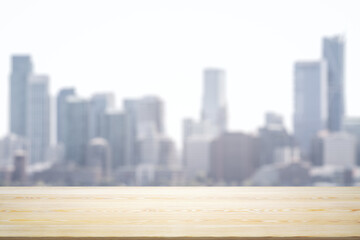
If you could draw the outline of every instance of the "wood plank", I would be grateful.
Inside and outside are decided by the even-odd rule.
[[[360,187],[215,187],[1,187],[0,192],[0,239],[92,239],[177,239],[192,238],[201,240],[206,239],[267,239],[300,239],[304,238],[325,239],[360,239]]]

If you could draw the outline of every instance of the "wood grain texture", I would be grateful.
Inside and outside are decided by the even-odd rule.
[[[15,240],[32,238],[39,239],[137,239],[175,239],[194,238],[199,240],[210,239],[284,239],[299,239],[311,237],[317,239],[360,239],[360,187],[334,187],[330,188],[310,187],[154,187],[1,187],[0,192],[0,239],[11,239]]]

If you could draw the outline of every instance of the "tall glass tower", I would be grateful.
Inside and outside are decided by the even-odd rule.
[[[68,163],[74,164],[78,166],[85,166],[86,162],[86,154],[88,143],[88,131],[89,101],[86,99],[74,96],[69,96],[66,100],[66,128],[64,144],[65,148],[65,158]]]
[[[12,68],[10,78],[10,122],[10,132],[20,136],[26,137],[27,113],[27,88],[30,75],[32,74],[33,68],[32,62],[30,56],[24,55],[19,55],[15,56],[12,56]]]
[[[46,161],[46,153],[48,149],[50,140],[50,124],[49,103],[50,99],[49,94],[49,80],[48,76],[44,75],[35,75],[30,77],[28,85],[27,112],[27,137],[30,142],[30,163],[33,164],[40,163]]]
[[[309,153],[311,142],[316,135],[318,131],[326,129],[326,125],[328,116],[327,97],[327,70],[325,61],[307,61],[305,62],[299,62],[295,63],[294,77],[295,95],[294,104],[295,102],[294,125],[294,136],[304,156],[307,157]]]
[[[344,53],[345,41],[344,37],[340,36],[336,36],[332,37],[323,39],[323,47],[322,51],[323,58],[327,61],[328,69],[328,110],[329,108],[328,129],[331,131],[340,131],[341,129],[342,121],[345,114],[344,90],[345,86],[345,74]]]
[[[57,142],[60,143],[64,143],[66,140],[66,129],[67,129],[66,125],[67,121],[66,116],[66,104],[67,106],[66,99],[70,96],[75,96],[76,92],[74,88],[64,88],[59,91],[57,98]]]
[[[227,125],[227,113],[226,104],[225,81],[225,72],[220,69],[210,68],[204,70],[204,89],[202,107],[202,121],[210,123],[214,127],[215,135],[226,131]]]

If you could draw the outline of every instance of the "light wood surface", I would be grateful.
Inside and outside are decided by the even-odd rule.
[[[268,236],[277,239],[299,239],[311,237],[316,238],[360,239],[360,187],[334,187],[330,188],[308,187],[1,187],[0,192],[0,239],[22,239],[31,237],[37,239],[68,239],[72,237],[78,239],[100,238],[113,239],[150,239],[187,238],[210,239],[216,238],[223,239],[263,239]]]

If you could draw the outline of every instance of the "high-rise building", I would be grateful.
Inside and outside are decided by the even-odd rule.
[[[309,186],[311,182],[310,174],[309,173],[310,169],[310,165],[308,162],[300,161],[294,161],[285,164],[281,164],[283,165],[279,167],[279,185],[284,186]]]
[[[316,136],[317,132],[326,128],[328,114],[327,97],[327,73],[326,62],[322,61],[308,61],[304,62],[297,62],[295,65],[294,78],[295,92],[294,101],[295,105],[294,122],[294,132],[295,138],[302,152],[304,158],[308,158],[312,139]]]
[[[59,91],[57,98],[57,142],[60,143],[64,143],[64,142],[66,138],[65,136],[66,132],[66,101],[67,97],[76,95],[76,92],[74,88],[64,88]]]
[[[345,89],[345,65],[344,61],[345,57],[344,53],[345,45],[345,41],[344,37],[340,36],[334,36],[334,37],[323,38],[323,44],[322,53],[323,59],[325,59],[327,63],[328,87],[328,129],[331,131],[341,131],[341,122],[343,119],[345,112],[345,95],[344,97]]]
[[[101,124],[100,134],[102,138],[106,139],[109,144],[111,151],[111,157],[112,169],[116,169],[123,166],[127,165],[131,165],[131,162],[127,162],[128,159],[126,159],[128,149],[126,148],[127,140],[127,134],[128,116],[122,112],[114,109],[109,109],[102,115]]]
[[[65,159],[68,163],[80,166],[84,166],[86,161],[86,152],[89,138],[88,137],[88,126],[89,104],[89,100],[85,99],[74,96],[69,96],[66,101],[66,132],[65,136],[66,138],[64,143],[65,149]]]
[[[184,141],[184,149],[187,149],[184,152],[184,161],[186,164],[186,176],[188,180],[191,180],[199,177],[201,178],[205,178],[209,175],[210,161],[210,150],[211,142],[213,139],[212,137],[201,135],[193,135],[189,137]]]
[[[310,161],[313,166],[323,166],[324,164],[324,139],[325,139],[329,136],[329,132],[326,130],[325,130],[317,133],[316,137],[314,138],[313,139],[311,143],[311,148]]]
[[[282,121],[282,117],[280,115],[272,113],[267,113],[265,116],[265,126],[259,129],[260,154],[260,165],[271,164],[275,162],[275,155],[277,149],[281,149],[287,147],[293,147],[292,138],[288,133],[285,128]]]
[[[213,133],[216,131],[216,127],[209,122],[204,122],[200,121],[200,122],[195,121],[192,119],[184,119],[183,122],[183,136],[184,140],[194,135],[200,135],[210,137],[214,137],[217,136]]]
[[[126,134],[125,149],[126,147],[125,156],[125,162],[129,163],[133,166],[137,164],[136,150],[137,130],[137,123],[136,125],[137,117],[137,109],[138,101],[135,99],[127,99],[125,100],[124,101],[124,107],[125,113],[128,118],[128,125],[126,129]]]
[[[86,163],[87,167],[100,173],[100,181],[104,183],[108,182],[110,179],[112,167],[111,166],[111,153],[110,148],[108,143],[105,139],[101,138],[94,138],[90,140],[88,150],[87,165]]]
[[[14,154],[13,158],[14,160],[14,166],[12,175],[12,179],[13,183],[22,185],[25,184],[26,184],[27,176],[27,167],[26,152],[23,150],[17,150]]]
[[[265,125],[267,126],[274,125],[283,126],[283,117],[279,114],[272,112],[267,112],[265,115]]]
[[[343,131],[344,131],[355,136],[357,140],[357,165],[360,166],[360,117],[348,117],[343,120],[343,128],[342,126]]]
[[[149,124],[147,125],[142,125],[143,129],[141,129],[142,134],[138,137],[136,146],[138,154],[137,155],[139,164],[147,165],[151,165],[155,166],[159,165],[160,143],[161,136],[156,130],[155,126],[153,124]]]
[[[89,137],[90,139],[101,136],[100,135],[101,127],[101,119],[106,110],[114,107],[114,95],[111,93],[103,93],[99,94],[94,94],[90,100],[89,117]]]
[[[46,154],[48,150],[50,142],[50,109],[49,84],[49,80],[48,76],[44,75],[31,75],[28,85],[27,102],[27,137],[29,141],[30,146],[29,153],[29,159],[30,164],[34,164],[41,163],[46,161]]]
[[[128,119],[128,124],[126,130],[126,161],[134,165],[138,164],[139,158],[137,155],[137,151],[136,146],[138,144],[138,140],[142,138],[148,134],[148,130],[150,129],[161,135],[165,134],[164,119],[164,106],[163,101],[159,98],[155,96],[148,96],[138,99],[126,99],[124,102],[124,109]]]
[[[175,149],[173,141],[167,137],[157,132],[156,127],[152,124],[142,125],[143,128],[141,136],[137,139],[136,150],[137,148],[137,165],[135,169],[136,179],[137,184],[145,185],[152,184],[156,184],[157,180],[157,175],[160,174],[162,181],[169,183],[165,175],[171,176],[172,167],[178,166],[177,161]],[[166,171],[162,173],[161,169]]]
[[[324,153],[323,151],[324,163],[326,165],[333,165],[337,166],[351,169],[356,166],[356,138],[352,135],[345,132],[335,132],[324,138],[324,146],[323,144]]]
[[[152,124],[154,125],[156,132],[160,134],[164,134],[165,133],[164,124],[164,106],[163,101],[159,98],[155,96],[148,96],[142,98],[138,100],[136,117],[137,119],[137,129],[139,130],[138,135],[142,135],[142,129],[147,128],[147,125]]]
[[[294,156],[297,150],[296,148],[288,147],[290,146],[287,146],[283,147],[279,147],[274,150],[273,156],[273,160],[275,164],[280,164],[292,162],[294,160]]]
[[[228,184],[240,184],[252,175],[258,165],[258,158],[259,148],[258,139],[253,136],[241,133],[234,132],[232,133],[225,133],[216,138],[211,144],[210,149],[210,177],[217,182],[224,182]]]
[[[201,118],[203,122],[210,122],[215,128],[215,134],[219,134],[227,130],[227,109],[226,104],[225,81],[225,72],[220,69],[210,68],[204,70],[204,87],[202,107],[202,111]]]
[[[13,158],[14,154],[17,150],[21,150],[28,151],[28,142],[24,137],[20,137],[14,134],[10,134],[10,135],[3,137],[5,138],[0,139],[0,168],[5,167],[3,168],[10,167],[13,163]]]
[[[161,140],[160,138],[159,157],[159,165],[165,167],[179,166],[179,164],[176,151],[175,144],[171,138],[164,136],[162,136]]]
[[[192,135],[196,134],[200,134],[202,132],[200,126],[201,125],[194,120],[189,118],[185,119],[184,118],[182,125],[183,132],[183,136],[182,136],[184,141]]]
[[[191,119],[184,119],[182,127],[183,127],[183,138],[182,161],[182,165],[189,169],[187,175],[191,178],[196,175],[199,175],[195,172],[202,172],[200,175],[204,175],[202,173],[208,171],[202,171],[204,170],[199,171],[195,170],[193,171],[190,169],[200,169],[196,166],[200,165],[205,162],[209,161],[205,159],[200,159],[199,154],[207,158],[209,154],[202,151],[202,149],[206,149],[205,144],[210,145],[210,142],[216,137],[215,132],[215,127],[211,123],[207,122],[201,122],[203,121],[198,122]],[[189,161],[197,161],[190,164]],[[195,157],[199,160],[194,160]],[[204,167],[207,169],[209,167]]]
[[[10,78],[10,122],[10,132],[19,136],[26,137],[27,113],[27,91],[28,81],[31,74],[32,74],[33,68],[32,62],[30,56],[25,55],[12,56],[12,68]]]
[[[186,166],[188,179],[192,179],[197,176],[203,176],[207,174],[209,170],[209,154],[207,151],[212,140],[227,130],[227,117],[225,85],[225,73],[223,70],[214,68],[209,68],[204,70],[203,79],[203,95],[202,102],[201,119],[199,122],[192,119],[184,119],[183,124],[183,157],[182,162],[184,166]]]

